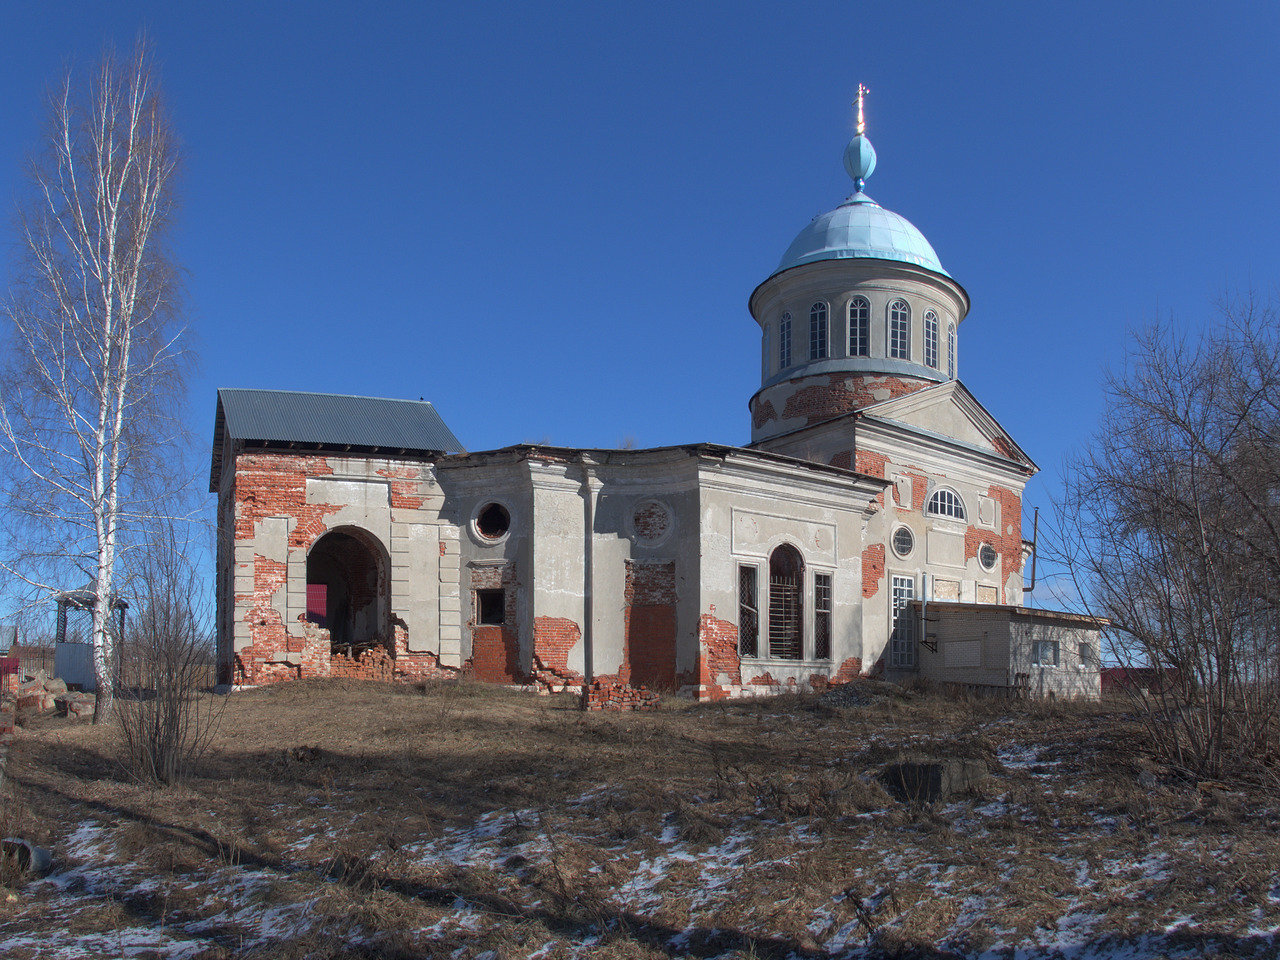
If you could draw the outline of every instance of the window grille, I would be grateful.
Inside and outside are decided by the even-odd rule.
[[[811,306],[810,318],[809,356],[811,360],[827,358],[828,352],[828,310],[826,302],[816,302]]]
[[[895,668],[913,668],[916,664],[915,624],[909,606],[910,602],[914,600],[915,586],[914,577],[894,575],[892,579],[892,628],[890,648],[891,666]]]
[[[903,299],[893,300],[889,306],[889,329],[890,357],[896,359],[910,360],[910,310],[908,305]]]
[[[790,313],[786,312],[782,316],[779,326],[779,369],[785,369],[791,366],[792,360],[791,352],[792,318]]]
[[[910,555],[914,548],[914,536],[912,532],[909,528],[903,526],[898,528],[893,532],[892,545],[895,553],[899,556],[904,558]]]
[[[832,603],[831,576],[827,574],[814,574],[814,659],[826,660],[831,658],[831,637]]]
[[[747,657],[756,657],[759,653],[759,615],[757,570],[754,566],[740,565],[739,570],[739,655]]]
[[[775,549],[770,558],[769,607],[769,656],[778,659],[801,659],[803,655],[803,616],[802,612],[803,562],[795,547],[785,544]]]
[[[926,365],[936,369],[938,365],[939,335],[937,314],[932,311],[925,313],[924,324],[924,360]]]
[[[869,332],[870,310],[868,301],[858,296],[850,301],[848,307],[848,356],[869,356]]]
[[[963,502],[957,493],[948,489],[940,489],[933,494],[927,504],[927,511],[929,515],[956,519],[962,521],[966,519],[966,514]]]

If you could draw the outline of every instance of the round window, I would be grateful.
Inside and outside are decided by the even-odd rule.
[[[979,550],[978,556],[980,564],[984,569],[989,571],[994,569],[998,560],[998,555],[995,549],[989,544],[982,544]]]
[[[497,540],[506,535],[510,527],[510,513],[501,503],[491,502],[482,507],[476,515],[475,526],[478,533],[487,540]]]
[[[893,534],[892,541],[892,545],[895,553],[900,557],[908,557],[914,548],[914,536],[911,530],[907,527],[903,526],[896,529]]]

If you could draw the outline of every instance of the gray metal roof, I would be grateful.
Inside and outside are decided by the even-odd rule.
[[[236,441],[375,449],[390,452],[406,451],[447,453],[465,450],[429,402],[290,391],[223,388],[218,390],[210,490],[215,493],[221,470],[224,441]]]

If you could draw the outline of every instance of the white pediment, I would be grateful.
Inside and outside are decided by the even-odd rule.
[[[941,384],[865,407],[859,412],[862,416],[902,424],[919,431],[962,443],[1003,457],[1016,463],[1035,469],[1035,465],[1008,433],[958,380]]]

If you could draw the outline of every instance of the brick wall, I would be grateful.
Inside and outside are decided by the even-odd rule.
[[[528,680],[521,666],[517,598],[516,565],[512,561],[499,566],[471,568],[470,583],[472,594],[472,619],[468,624],[472,639],[471,663],[473,674],[479,680],[504,683],[523,683]],[[503,624],[479,624],[479,603],[475,591],[502,589],[504,594]]]
[[[650,562],[627,560],[625,566],[624,609],[624,647],[622,673],[624,680],[660,689],[672,689],[675,684],[677,609],[675,562]]]

